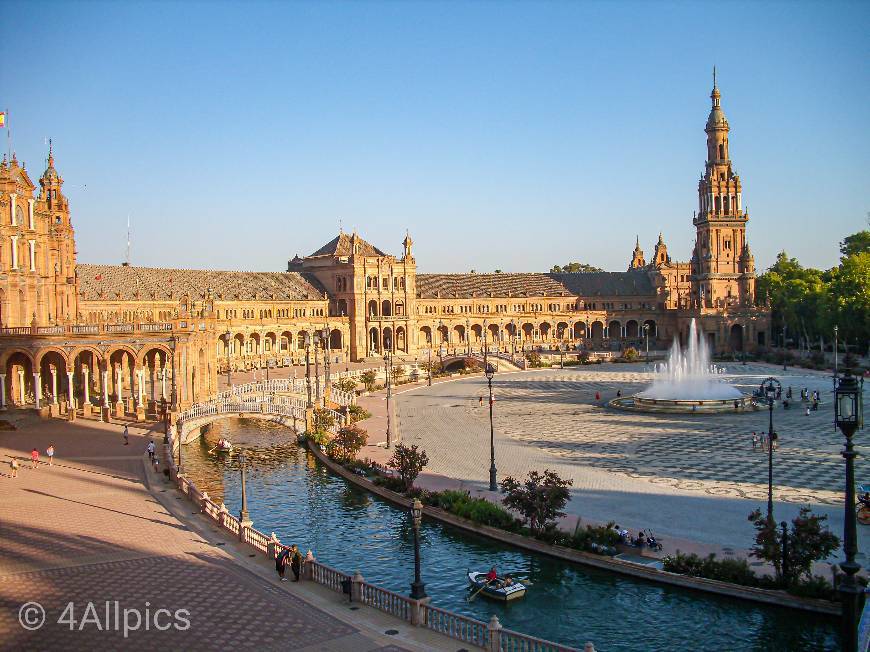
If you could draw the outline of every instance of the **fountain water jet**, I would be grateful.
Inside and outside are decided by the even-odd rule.
[[[719,379],[722,370],[710,363],[710,351],[703,334],[699,333],[694,317],[690,323],[687,345],[684,351],[676,337],[670,350],[667,362],[656,367],[657,376],[650,387],[633,396],[611,402],[614,407],[658,411],[674,411],[685,412],[734,410],[736,402],[738,408],[748,406],[748,397],[736,388]]]

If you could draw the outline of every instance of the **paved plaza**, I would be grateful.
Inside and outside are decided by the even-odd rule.
[[[499,478],[549,468],[574,481],[570,512],[600,523],[613,519],[632,530],[647,527],[659,535],[730,548],[747,548],[754,532],[746,517],[752,508],[765,506],[767,498],[767,452],[752,449],[751,435],[768,429],[768,410],[705,415],[650,414],[615,410],[606,404],[618,391],[627,396],[648,385],[652,377],[643,364],[609,364],[500,374],[494,378],[496,455]],[[816,512],[829,514],[832,530],[841,533],[844,464],[840,454],[843,438],[833,427],[832,384],[830,376],[798,369],[784,371],[771,365],[727,363],[725,379],[749,393],[771,374],[791,388],[797,399],[790,409],[774,408],[774,427],[781,437],[774,453],[774,494],[777,520],[794,516],[802,504],[811,504]],[[430,457],[428,471],[459,480],[470,488],[482,487],[487,482],[489,463],[489,421],[485,379],[480,376],[403,391],[397,398],[398,419],[403,442],[422,445]],[[818,411],[806,416],[799,389],[820,390],[823,401]],[[870,480],[870,466],[864,457],[857,458],[856,478]],[[859,433],[857,450],[864,452]],[[859,535],[869,543],[863,527]]]
[[[17,420],[19,431],[0,433],[0,638],[0,649],[29,650],[152,650],[161,648],[182,650],[281,649],[352,652],[444,649],[444,638],[367,608],[352,612],[340,596],[312,583],[277,583],[273,567],[261,556],[232,541],[199,515],[196,507],[144,464],[147,432],[131,424],[130,445],[124,446],[120,426],[79,420],[74,424],[27,417]],[[53,466],[31,470],[24,460],[18,478],[8,476],[9,455],[26,458],[34,445],[42,452],[53,442],[58,454]],[[33,600],[42,607],[24,607],[28,624],[36,624],[42,611],[45,624],[31,632],[18,622],[21,606]]]

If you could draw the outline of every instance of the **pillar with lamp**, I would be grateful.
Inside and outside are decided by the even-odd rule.
[[[391,357],[389,349],[385,349],[384,353],[385,373],[386,403],[386,447],[388,450],[391,446],[391,421],[390,416],[391,394],[391,376],[392,370]]]
[[[228,329],[225,334],[226,338],[227,346],[227,385],[228,389],[232,388],[231,376],[232,358],[232,354],[233,340],[231,331]]]
[[[857,455],[853,447],[852,439],[856,431],[863,426],[863,385],[846,369],[843,377],[838,380],[835,395],[835,423],[845,437],[845,446],[841,453],[846,463],[843,548],[846,560],[839,564],[844,573],[838,590],[841,594],[842,614],[842,649],[848,652],[855,652],[857,648],[857,631],[859,619],[859,597],[863,590],[857,583],[855,577],[861,567],[855,560],[857,552],[854,459]]]
[[[645,364],[649,364],[649,323],[643,323],[643,330],[645,338],[646,349],[645,358]]]
[[[239,461],[241,481],[241,507],[239,517],[240,525],[244,527],[249,527],[252,525],[247,506],[246,479],[246,458],[243,452],[239,456]]]
[[[781,384],[776,378],[770,377],[761,383],[760,390],[760,395],[765,398],[768,404],[769,411],[768,450],[768,494],[767,515],[768,519],[773,519],[773,446],[777,437],[774,431],[773,422],[773,411],[774,405],[777,395],[781,393]]]
[[[489,491],[497,491],[497,471],[495,463],[494,438],[493,411],[493,404],[494,402],[492,388],[492,379],[496,370],[491,364],[487,364],[485,368],[485,374],[488,383],[489,399],[490,442],[491,454],[491,462],[489,472]]]
[[[310,351],[311,336],[306,332],[304,341],[305,345],[305,364],[307,401],[306,406],[309,409],[313,407],[312,395],[311,376]]]
[[[414,542],[415,572],[414,580],[411,585],[411,591],[410,596],[412,599],[419,600],[426,598],[425,585],[421,579],[420,539],[420,535],[419,531],[421,523],[422,513],[422,504],[418,498],[414,498],[411,508],[412,527]]]

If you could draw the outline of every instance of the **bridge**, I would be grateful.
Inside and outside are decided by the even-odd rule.
[[[179,439],[184,445],[199,437],[204,427],[219,420],[237,417],[255,418],[277,422],[297,430],[300,421],[305,427],[307,414],[307,385],[305,379],[275,379],[267,381],[254,382],[236,386],[217,395],[209,401],[196,404],[180,413],[176,423]],[[355,403],[355,394],[345,392],[330,386],[329,402],[342,407]],[[336,431],[344,424],[346,417],[342,413],[327,407],[326,411],[333,416],[334,424],[331,430]],[[325,389],[322,376],[319,381],[321,397]],[[314,382],[312,378],[312,396],[315,395]]]
[[[494,367],[496,371],[516,371],[524,369],[526,363],[524,359],[518,359],[507,353],[493,352],[487,354],[486,361]],[[471,354],[464,352],[454,351],[438,357],[443,369],[448,370],[454,366],[458,366],[460,363],[465,364],[465,360],[472,359],[483,369],[485,358],[482,352],[472,350]]]

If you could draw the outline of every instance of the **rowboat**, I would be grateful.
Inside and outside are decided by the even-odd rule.
[[[502,586],[504,578],[499,578],[488,585],[486,581],[486,573],[468,571],[468,580],[470,584],[475,590],[479,590],[480,594],[488,598],[505,602],[521,598],[525,595],[526,587],[522,582],[516,581],[507,586]]]
[[[214,450],[219,453],[223,453],[230,452],[234,449],[232,443],[227,440],[223,440],[217,444]]]

